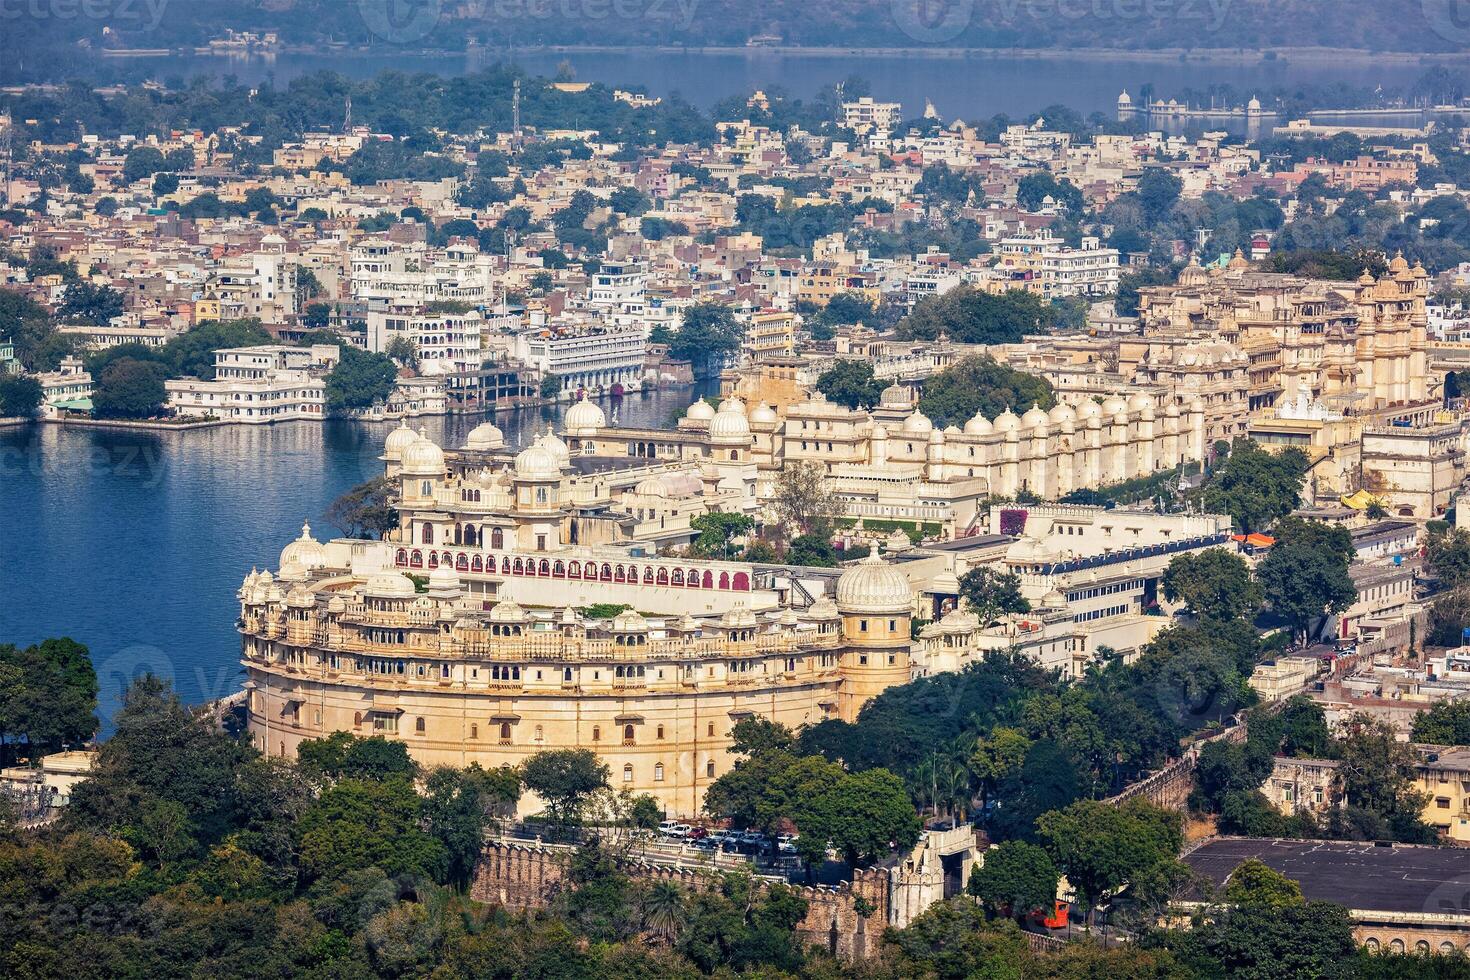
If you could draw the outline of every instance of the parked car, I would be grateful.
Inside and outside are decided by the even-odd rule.
[[[659,826],[659,832],[663,835],[674,838],[683,838],[688,836],[692,828],[689,824],[678,822],[665,820]]]

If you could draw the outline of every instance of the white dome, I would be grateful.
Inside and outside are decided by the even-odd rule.
[[[1106,416],[1112,417],[1126,412],[1127,408],[1127,404],[1125,400],[1117,395],[1113,395],[1105,400],[1102,406],[1102,413]]]
[[[1022,426],[1026,429],[1041,428],[1045,429],[1049,421],[1047,413],[1039,408],[1039,404],[1033,404],[1032,408],[1026,412],[1022,419]]]
[[[570,451],[568,445],[553,433],[549,432],[540,440],[544,448],[551,453],[557,460],[559,468],[567,466],[570,461]]]
[[[899,570],[881,559],[874,544],[870,555],[843,573],[837,582],[836,605],[842,613],[890,613],[905,612],[911,609],[913,593],[906,577]]]
[[[415,442],[403,451],[402,468],[405,474],[417,476],[441,476],[445,471],[445,462],[444,455],[440,447],[427,437],[426,433],[421,429]]]
[[[1020,421],[1016,415],[1008,408],[1008,409],[995,419],[993,426],[994,431],[1004,433],[1011,433],[1017,431]]]
[[[748,440],[751,434],[749,424],[745,414],[743,404],[736,400],[728,400],[724,405],[734,405],[730,408],[722,408],[710,421],[709,434],[712,439],[739,441]]]
[[[1049,412],[1049,418],[1052,424],[1057,425],[1068,423],[1075,422],[1076,418],[1076,413],[1071,407],[1063,403],[1059,403]]]
[[[883,407],[900,408],[909,406],[912,402],[909,389],[902,385],[896,384],[889,386],[882,391],[880,398],[880,403]]]
[[[649,629],[647,622],[642,615],[632,609],[625,609],[614,617],[609,629],[614,632],[645,632]]]
[[[538,441],[517,455],[514,465],[517,478],[522,480],[543,481],[554,480],[560,478],[560,467],[554,454]]]
[[[964,433],[970,435],[987,435],[992,433],[994,428],[990,421],[984,417],[982,413],[978,411],[964,426]]]
[[[654,477],[648,477],[639,482],[635,488],[634,493],[638,495],[662,498],[668,497],[668,489],[661,479]]]
[[[916,410],[904,419],[902,430],[905,435],[926,435],[932,431],[933,426],[931,420]]]
[[[491,622],[500,623],[520,623],[525,621],[527,617],[525,611],[517,602],[507,597],[499,602],[491,609],[489,618]]]
[[[504,438],[502,430],[491,422],[487,421],[473,428],[467,437],[465,448],[474,451],[486,451],[504,448]]]
[[[1078,411],[1078,418],[1084,421],[1096,419],[1100,418],[1102,413],[1099,405],[1095,400],[1088,399],[1082,403]]]
[[[705,400],[701,399],[691,404],[686,414],[686,418],[698,421],[709,421],[713,419],[715,415],[715,409],[708,404]]]
[[[720,401],[718,411],[722,412],[729,411],[738,411],[743,415],[746,411],[746,407],[740,399],[734,397]]]
[[[762,424],[774,424],[778,422],[778,417],[774,410],[764,402],[760,402],[752,411],[749,418],[751,423]]]
[[[301,536],[290,543],[281,552],[279,566],[283,568],[292,563],[308,570],[322,567],[325,563],[325,548],[311,536],[309,524],[303,523]]]
[[[383,452],[383,460],[400,461],[405,450],[414,444],[420,437],[403,421],[399,427],[390,432],[385,441]]]
[[[395,572],[382,572],[369,578],[364,588],[367,594],[379,598],[413,598],[416,594],[414,583],[403,574]]]
[[[459,593],[461,588],[460,580],[450,563],[444,562],[430,572],[427,585],[430,594]]]
[[[589,430],[600,429],[606,426],[606,417],[602,409],[593,402],[582,400],[573,405],[567,412],[564,419],[564,426],[568,432],[577,432]]]

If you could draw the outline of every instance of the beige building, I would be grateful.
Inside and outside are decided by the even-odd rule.
[[[1416,788],[1425,793],[1428,798],[1421,818],[1449,840],[1462,845],[1470,845],[1470,748],[1441,746],[1415,745],[1420,758],[1416,768]]]
[[[1302,759],[1276,756],[1273,769],[1261,790],[1274,807],[1287,816],[1303,811],[1320,816],[1343,803],[1344,793],[1339,761],[1326,759]]]
[[[300,742],[341,730],[402,740],[416,760],[429,765],[515,765],[539,750],[590,747],[610,766],[613,788],[651,793],[670,814],[697,814],[706,786],[731,766],[730,731],[737,720],[758,715],[795,727],[831,718],[853,719],[867,699],[911,677],[909,654],[913,596],[905,576],[874,554],[842,573],[834,594],[793,607],[750,564],[645,556],[642,549],[585,543],[588,504],[610,478],[605,472],[571,475],[560,439],[547,435],[512,458],[497,449],[492,435],[472,436],[477,446],[449,456],[427,439],[400,428],[385,447],[385,461],[399,488],[400,527],[381,542],[313,540],[308,529],[282,552],[278,573],[252,571],[239,592],[250,733],[262,752],[292,756]],[[646,477],[607,508],[616,514],[669,504],[645,487]]]

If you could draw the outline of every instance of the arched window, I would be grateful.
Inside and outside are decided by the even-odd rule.
[[[551,567],[550,562],[546,559],[541,559],[539,563],[539,575],[549,577],[551,572]]]
[[[511,738],[511,725],[507,722],[500,723],[500,731],[499,736],[501,741],[505,742],[509,742]]]
[[[700,585],[700,577],[697,569],[690,569],[687,579],[687,585],[691,588],[698,588]]]
[[[633,778],[633,767],[629,764],[624,766],[623,771],[623,780],[625,783],[632,782]]]
[[[470,726],[469,738],[473,740],[478,738],[478,725],[473,723]]]
[[[654,782],[660,782],[664,780],[664,765],[661,763],[656,763],[654,769]]]
[[[467,555],[461,552],[456,559],[455,566],[457,571],[464,572],[469,571],[469,564]]]
[[[434,543],[434,535],[433,526],[427,523],[422,525],[421,536],[421,543],[428,544]]]
[[[515,574],[523,574],[523,561],[519,558],[515,558],[513,566],[513,570]]]
[[[749,591],[750,587],[750,582],[749,575],[744,572],[736,572],[732,581],[732,588],[737,591]]]
[[[710,759],[706,765],[706,772],[708,778],[715,778],[715,763],[713,759]]]
[[[426,729],[425,719],[421,717],[415,718],[415,732],[418,734],[424,734]]]
[[[703,575],[703,579],[702,584],[704,588],[709,589],[714,588],[714,578],[712,572],[706,571]]]
[[[642,580],[644,584],[653,584],[654,580],[654,571],[652,567],[645,567],[642,572]]]
[[[624,726],[623,738],[626,743],[630,743],[634,741],[634,725],[628,724]]]
[[[565,577],[565,564],[560,560],[556,560],[552,566],[552,576],[559,578]]]
[[[410,567],[419,568],[423,566],[423,558],[421,552],[415,549],[411,554],[410,559]]]
[[[662,586],[669,584],[669,571],[665,568],[659,568],[657,572],[657,584]]]
[[[614,568],[614,582],[625,582],[625,569],[623,565],[619,564]]]
[[[481,572],[484,568],[481,555],[476,554],[471,561],[471,570],[474,572]]]
[[[396,563],[401,566],[407,564],[408,558],[406,549],[398,549],[395,559]]]
[[[502,549],[504,546],[504,537],[502,529],[496,528],[492,531],[491,538],[491,547],[495,549]]]
[[[439,561],[437,553],[431,551],[428,556],[427,567],[431,569],[436,569],[439,565]]]
[[[610,564],[604,563],[601,570],[601,577],[603,581],[612,581],[612,568]]]
[[[658,725],[656,729],[656,738],[659,740],[663,740],[665,736],[665,729],[663,725]]]
[[[674,568],[672,576],[672,586],[682,586],[684,583],[684,574],[683,570],[679,568]]]
[[[600,726],[593,726],[592,730],[591,739],[594,743],[600,741]]]
[[[721,590],[728,590],[730,587],[730,577],[728,572],[721,572],[718,582],[718,588]]]

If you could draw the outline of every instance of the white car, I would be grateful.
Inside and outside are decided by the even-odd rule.
[[[685,823],[667,820],[660,823],[659,827],[659,831],[662,835],[674,838],[682,838],[687,837],[692,827]]]

